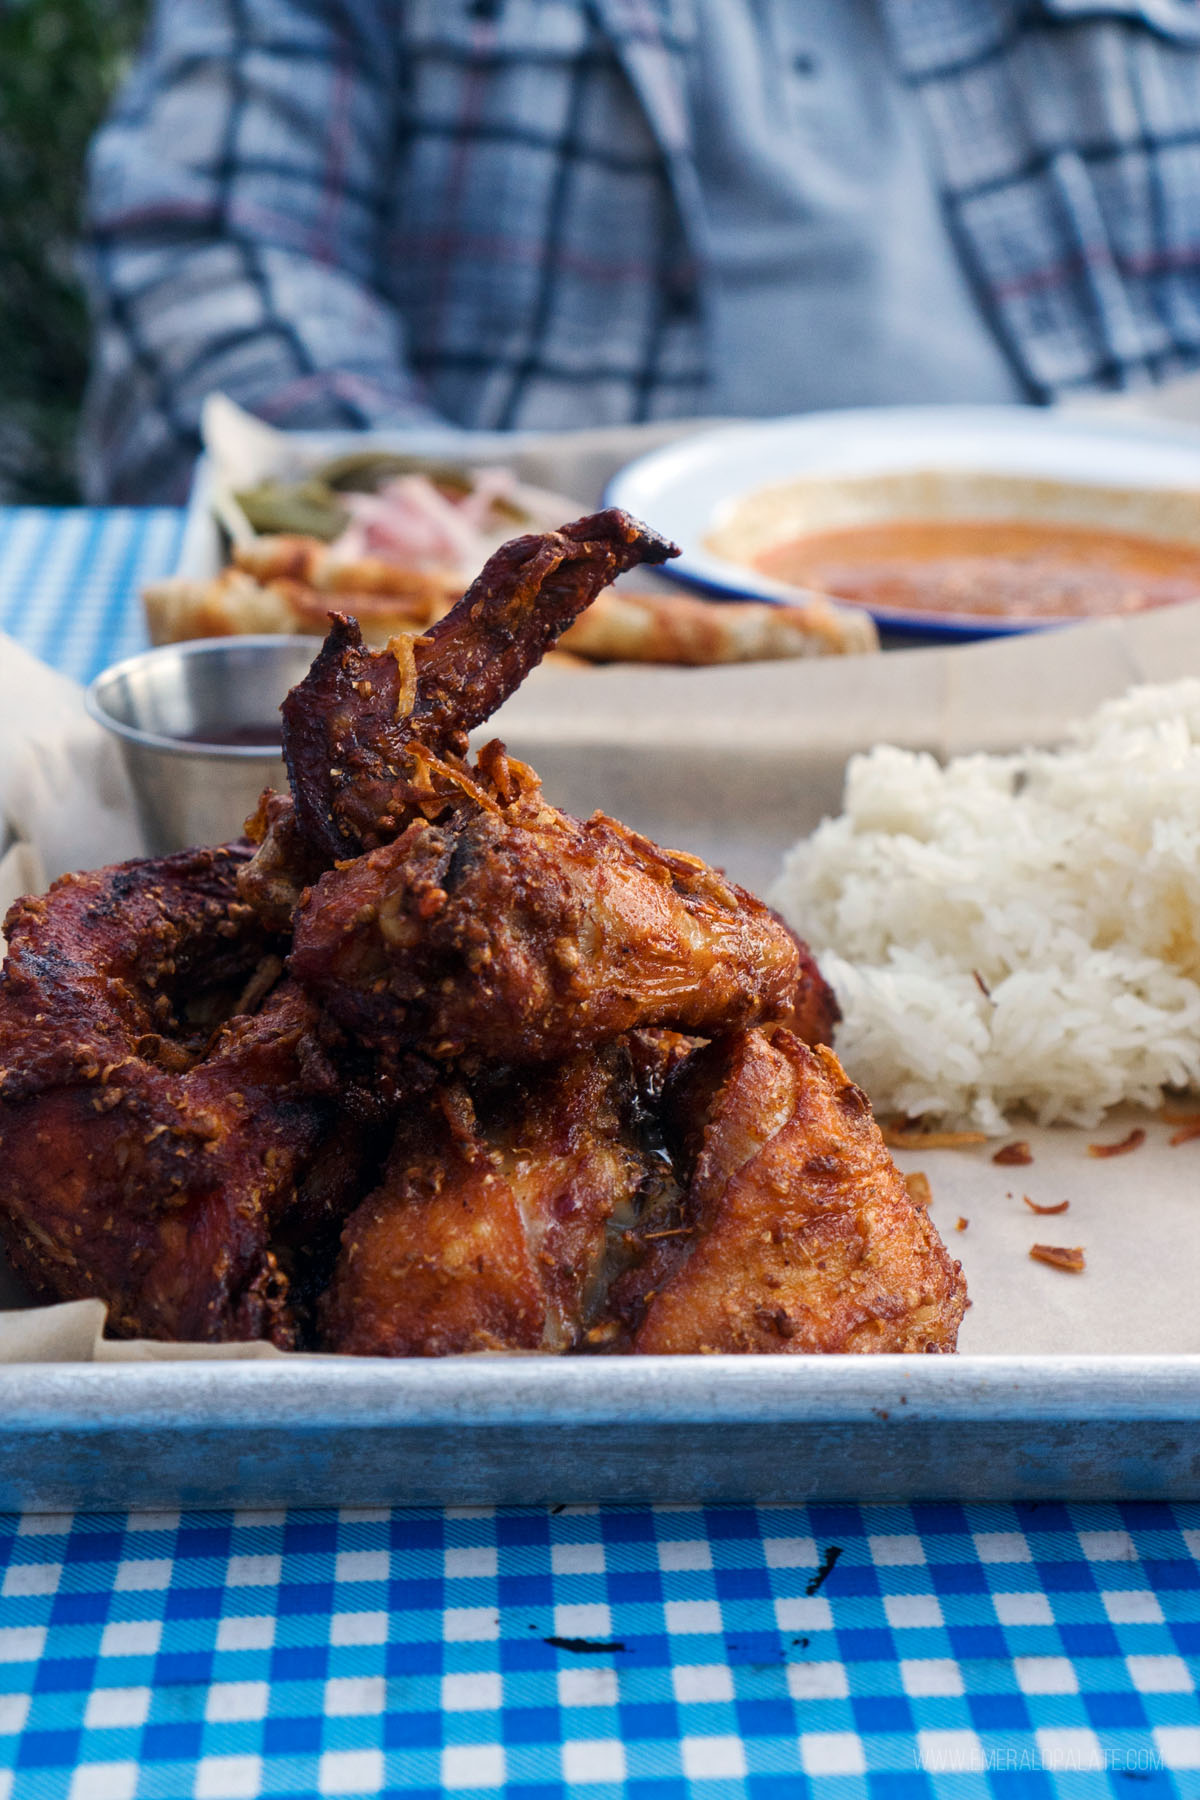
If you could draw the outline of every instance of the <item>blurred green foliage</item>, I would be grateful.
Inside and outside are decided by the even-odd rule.
[[[69,503],[78,499],[74,462],[74,438],[88,355],[86,310],[74,267],[82,198],[83,168],[89,139],[105,112],[140,37],[147,0],[0,0],[0,501]]]

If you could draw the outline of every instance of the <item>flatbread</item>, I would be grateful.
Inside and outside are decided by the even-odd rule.
[[[413,571],[376,558],[340,562],[319,539],[277,536],[234,547],[232,565],[209,581],[173,576],[148,585],[143,596],[151,639],[156,645],[202,637],[259,633],[324,633],[330,611],[344,611],[357,617],[368,645],[380,646],[396,635],[423,631],[443,615],[464,590],[467,577],[453,570]],[[750,601],[714,602],[695,595],[649,592],[618,586],[603,593],[560,639],[560,650],[591,662],[628,662],[696,666],[871,651],[878,647],[877,633],[869,615],[819,600],[797,606]]]

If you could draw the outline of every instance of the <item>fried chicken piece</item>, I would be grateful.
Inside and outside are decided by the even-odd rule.
[[[0,1224],[14,1267],[40,1297],[56,1301],[96,1295],[107,1301],[115,1334],[204,1341],[268,1337],[285,1346],[295,1341],[286,1281],[269,1244],[272,1227],[289,1206],[329,1123],[335,1078],[314,1040],[315,1008],[294,982],[278,985],[258,1011],[247,1010],[282,966],[250,909],[236,897],[235,875],[243,849],[200,850],[63,878],[43,898],[18,901],[7,918],[8,958],[0,980]]]
[[[285,737],[297,811],[272,825],[244,889],[261,865],[276,894],[290,858],[281,834],[298,831],[324,855],[374,843],[364,856],[345,855],[299,899],[291,969],[351,1037],[390,1056],[417,1049],[442,1061],[464,1055],[526,1064],[601,1043],[633,1028],[662,1025],[709,1034],[780,1018],[814,1041],[830,1036],[837,1005],[804,947],[769,909],[695,858],[664,850],[600,814],[582,825],[544,803],[535,776],[492,743],[471,770],[462,760],[463,730],[486,716],[605,581],[635,561],[660,560],[673,549],[622,513],[610,512],[504,547],[454,610],[422,640],[372,657],[349,620],[338,620],[310,675],[284,702]]]
[[[269,931],[284,933],[291,930],[294,913],[304,889],[316,881],[325,867],[325,860],[301,834],[292,798],[267,788],[261,795],[257,809],[245,822],[245,835],[257,848],[252,858],[237,870],[238,894]]]
[[[537,799],[520,810],[480,809],[436,825],[414,823],[400,839],[325,874],[297,911],[291,970],[353,1038],[387,1053],[417,1048],[438,1060],[469,1056],[505,1063],[532,1063],[598,1045],[636,1027],[663,1025],[708,1036],[763,1020],[786,1019],[817,1038],[827,1036],[837,1009],[808,953],[775,913],[696,858],[663,849],[599,813],[582,825]]]
[[[568,524],[559,531],[515,538],[497,551],[452,610],[420,638],[398,638],[383,652],[367,652],[355,621],[334,613],[334,625],[310,672],[283,702],[283,744],[300,830],[331,861],[388,842],[415,816],[434,818],[461,803],[466,736],[511,694],[573,618],[616,576],[639,564],[659,563],[679,553],[676,547],[623,512],[613,508]]]
[[[446,1085],[430,1108],[401,1125],[380,1187],[353,1213],[343,1233],[342,1252],[321,1310],[323,1347],[359,1355],[428,1356],[497,1349],[561,1352],[578,1345],[600,1309],[612,1267],[628,1260],[622,1231],[632,1224],[642,1190],[662,1180],[667,1165],[639,1137],[632,1064],[626,1047],[618,1043],[519,1078],[482,1084],[473,1100],[461,1084]]]
[[[669,1079],[663,1118],[676,1165],[687,1182],[676,1229],[655,1238],[643,1263],[616,1280],[610,1295],[610,1316],[626,1333],[619,1346],[641,1354],[953,1351],[965,1304],[965,1283],[923,1208],[913,1202],[884,1145],[864,1094],[849,1081],[831,1050],[808,1047],[786,1029],[742,1032],[699,1051]]]
[[[952,1351],[966,1302],[961,1272],[893,1165],[862,1096],[830,1053],[780,1027],[742,1032],[696,1050],[675,1034],[650,1032],[477,1088],[475,1106],[462,1084],[443,1086],[433,1107],[400,1127],[381,1186],[350,1218],[334,1278],[321,1308],[322,1346],[358,1354],[437,1356],[484,1349],[672,1354]]]

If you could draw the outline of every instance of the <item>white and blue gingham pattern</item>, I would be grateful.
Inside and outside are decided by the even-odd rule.
[[[84,683],[109,664],[144,647],[147,641],[140,604],[140,586],[173,568],[182,536],[183,514],[171,508],[70,509],[19,507],[0,509],[0,629],[50,664]]]
[[[0,1524],[0,1768],[0,1792],[18,1800],[213,1800],[292,1795],[505,1796],[505,1800],[768,1800],[820,1791],[849,1800],[973,1800],[1002,1795],[1195,1794],[1200,1788],[1200,1729],[1195,1682],[1200,1633],[1200,1508],[1043,1506],[562,1509],[23,1517]]]
[[[1077,1800],[1200,1795],[1200,1506],[1021,1506],[629,1508],[621,1507],[0,1517],[0,1800],[216,1800],[393,1794],[409,1800],[802,1800]],[[172,564],[182,524],[173,512],[0,513],[0,626],[81,679],[142,641],[137,587]]]

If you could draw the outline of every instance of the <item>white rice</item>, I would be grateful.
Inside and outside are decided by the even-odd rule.
[[[810,942],[843,1007],[838,1053],[879,1110],[999,1133],[1006,1113],[1023,1102],[1043,1122],[1093,1123],[1122,1100],[1156,1107],[1166,1087],[1200,1086],[1200,680],[1166,686],[1144,687],[1102,707],[1058,751],[958,758],[943,768],[931,756],[882,747],[851,760],[842,812],[791,851],[770,900]]]

